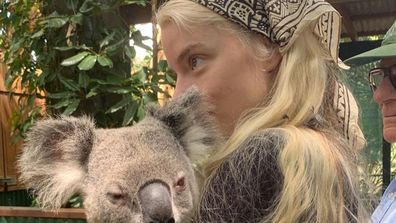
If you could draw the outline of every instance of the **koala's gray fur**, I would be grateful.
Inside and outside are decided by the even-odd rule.
[[[162,108],[156,107],[148,107],[146,118],[135,126],[113,129],[96,129],[92,120],[86,117],[77,118],[67,117],[39,121],[28,135],[24,150],[18,161],[22,181],[38,195],[38,202],[44,207],[55,209],[61,207],[73,194],[80,193],[83,197],[88,222],[129,222],[133,223],[154,222],[189,222],[199,193],[196,176],[192,163],[199,162],[209,154],[218,145],[219,141],[213,122],[208,115],[208,106],[202,102],[202,97],[196,89],[192,89],[179,99],[173,101]]]

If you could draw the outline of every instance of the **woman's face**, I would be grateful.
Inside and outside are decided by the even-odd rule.
[[[391,143],[396,143],[396,90],[392,85],[390,81],[389,77],[385,77],[375,91],[374,94],[374,99],[379,105],[382,111],[383,121],[383,133],[385,140]],[[396,64],[396,56],[391,58],[386,58],[381,61],[380,67],[389,67]]]
[[[195,28],[190,32],[178,28],[172,21],[162,27],[162,45],[170,67],[177,73],[177,80],[174,97],[182,95],[187,89],[193,85],[197,86],[200,90],[207,94],[209,100],[214,106],[214,115],[218,122],[220,130],[226,137],[231,134],[238,119],[243,112],[255,107],[264,101],[272,84],[273,77],[272,70],[276,68],[279,58],[261,62],[254,59],[249,51],[245,48],[236,36],[209,26]]]

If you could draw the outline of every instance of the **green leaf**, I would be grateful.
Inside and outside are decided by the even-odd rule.
[[[64,91],[66,92],[52,93],[48,93],[47,96],[48,98],[55,99],[69,98],[70,97],[75,96],[75,94],[74,93],[69,91]]]
[[[75,11],[77,8],[78,2],[80,1],[76,0],[65,0],[65,4],[68,10],[69,9]]]
[[[73,49],[78,49],[78,50],[82,49],[86,50],[90,50],[93,48],[87,47],[84,43],[83,45],[71,46],[55,47],[53,48],[60,51],[65,51]]]
[[[116,85],[121,86],[119,85],[124,85],[130,81],[131,80],[126,78],[110,73],[106,73],[105,80],[101,79],[93,78],[91,78],[91,82],[94,82],[103,85]]]
[[[57,109],[68,106],[70,103],[69,99],[67,98],[63,100],[62,100],[55,104],[50,106],[51,107],[55,109]]]
[[[86,51],[82,51],[84,52],[81,52],[77,54],[62,61],[61,64],[63,66],[70,66],[76,64],[86,57],[90,53]]]
[[[136,112],[137,112],[139,105],[134,100],[128,107],[126,111],[123,119],[122,126],[126,126],[130,124],[132,122]]]
[[[103,47],[108,45],[110,42],[110,41],[114,39],[115,32],[113,30],[113,32],[105,37],[100,43],[100,48],[104,48]]]
[[[147,1],[145,0],[124,0],[124,4],[126,5],[127,4],[135,4],[143,6],[146,6],[147,5]]]
[[[73,99],[68,106],[64,111],[62,114],[63,115],[68,116],[72,114],[77,109],[80,102],[80,99]]]
[[[131,92],[132,91],[132,87],[122,87],[116,86],[118,87],[107,87],[106,90],[107,91],[111,93],[122,94],[126,94]]]
[[[51,28],[59,28],[66,24],[68,20],[68,18],[66,17],[58,17],[56,18],[48,18],[46,22],[47,23],[46,27]]]
[[[165,78],[168,83],[172,85],[174,85],[176,81],[173,77],[173,76],[167,73],[166,75],[165,73]]]
[[[83,23],[83,15],[80,13],[78,13],[70,17],[70,21],[80,25],[84,24]]]
[[[97,59],[100,65],[104,67],[107,66],[111,68],[113,67],[113,63],[110,58],[105,55],[102,55],[97,58]]]
[[[105,48],[105,52],[109,53],[107,54],[112,54],[116,52],[118,50],[125,44],[125,40],[123,39],[122,39],[121,40],[113,44],[108,46]]]
[[[158,84],[158,83],[164,76],[165,75],[161,75],[157,73],[153,73],[152,77],[151,78],[150,82],[154,84]]]
[[[140,70],[132,76],[136,79],[140,81],[138,82],[144,83],[146,82],[147,76],[146,72],[142,69]]]
[[[36,96],[34,95],[30,95],[29,97],[28,95],[28,99],[27,102],[28,100],[28,105],[31,106],[33,106],[35,104]]]
[[[165,72],[168,67],[168,64],[166,60],[160,60],[158,64],[158,67],[159,71]]]
[[[151,92],[147,92],[143,94],[143,100],[145,104],[153,102],[157,102],[158,100],[157,94]]]
[[[79,75],[79,86],[82,88],[87,88],[88,84],[89,84],[90,80],[89,76],[84,72],[80,72]]]
[[[148,40],[152,38],[145,36],[142,35],[140,31],[136,31],[131,33],[132,37],[134,46],[138,46],[148,51],[152,51],[152,48],[149,46],[144,44],[143,42],[144,40]]]
[[[91,6],[92,0],[85,0],[81,7],[80,7],[79,11],[82,13],[87,13],[93,9],[93,6]]]
[[[124,47],[125,53],[128,57],[128,58],[133,59],[134,59],[136,55],[136,51],[135,51],[134,47],[127,45]]]
[[[110,84],[105,80],[98,79],[94,78],[91,78],[91,82],[97,83],[103,85]]]
[[[127,97],[123,99],[111,107],[106,111],[106,114],[111,113],[113,113],[123,108],[127,105],[131,103],[132,101],[133,100],[129,97]]]
[[[115,74],[106,74],[106,82],[110,84],[116,85],[120,85],[125,82],[126,79],[125,78]]]
[[[44,31],[42,30],[37,31],[39,32],[34,33],[31,37],[32,39],[40,37],[44,34]]]
[[[82,200],[81,196],[77,195],[75,196],[70,199],[69,198],[68,204],[69,202],[71,206],[76,208],[77,207],[81,207],[82,203],[83,203]]]
[[[95,96],[99,93],[98,90],[100,86],[95,86],[95,88],[94,86],[86,96],[86,98],[89,98]]]
[[[95,55],[91,55],[87,56],[82,62],[80,62],[78,66],[79,70],[88,70],[92,69],[95,64],[97,60],[97,56]]]
[[[78,91],[80,90],[79,85],[75,82],[73,80],[62,77],[59,77],[59,79],[64,86],[68,89],[74,91]]]
[[[139,107],[137,111],[136,118],[137,116],[138,121],[141,121],[145,116],[145,112],[144,108],[143,103],[140,103]]]
[[[24,132],[27,132],[28,130],[31,126],[31,122],[26,122],[22,124],[22,130],[20,131]]]
[[[11,54],[15,53],[17,50],[21,49],[22,45],[23,44],[25,39],[24,38],[20,38],[18,41],[14,42],[14,39],[11,43],[10,48],[9,50]]]

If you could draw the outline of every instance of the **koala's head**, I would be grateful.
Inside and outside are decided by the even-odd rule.
[[[68,200],[73,194],[80,193],[83,197],[88,222],[123,222],[140,223],[163,222],[167,223],[176,222],[189,222],[191,217],[198,194],[197,182],[193,166],[195,162],[199,162],[207,156],[218,143],[218,138],[212,121],[209,117],[207,107],[202,101],[201,95],[194,89],[189,91],[182,97],[170,103],[163,108],[153,107],[148,108],[146,118],[135,126],[115,129],[96,129],[93,122],[87,117],[78,118],[68,117],[39,121],[28,135],[25,147],[18,162],[22,180],[36,193],[39,202],[42,206],[50,208],[58,208]]]

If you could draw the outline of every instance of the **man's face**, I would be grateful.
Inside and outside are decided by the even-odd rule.
[[[170,65],[177,75],[177,82],[174,97],[177,97],[184,93],[189,87],[195,85],[208,96],[209,101],[214,105],[214,115],[218,122],[219,128],[225,136],[231,134],[237,121],[242,113],[259,105],[264,101],[272,84],[272,73],[268,72],[270,64],[267,62],[257,61],[236,36],[228,34],[213,27],[208,26],[202,27],[196,27],[189,32],[178,28],[172,21],[162,28],[162,43],[165,54]]]
[[[378,104],[382,110],[383,120],[383,133],[385,140],[391,143],[396,142],[396,90],[392,85],[390,81],[389,77],[385,77],[375,91],[374,94],[374,99]],[[380,67],[386,68],[396,64],[396,57],[392,57],[390,58],[384,58],[381,62]]]

